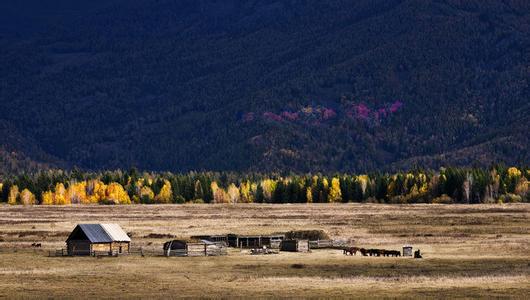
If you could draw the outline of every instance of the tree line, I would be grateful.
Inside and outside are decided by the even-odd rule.
[[[530,176],[530,169],[513,167],[496,166],[489,168],[443,168],[439,170],[415,170],[390,174],[386,173],[354,174],[336,174],[332,175],[316,174],[294,175],[223,172],[190,172],[185,174],[141,172],[135,169],[98,172],[86,172],[75,169],[70,171],[62,170],[51,170],[0,177],[0,201],[15,205],[124,204],[213,203],[337,203],[360,202],[405,204],[410,203],[485,203],[530,202],[529,184]]]

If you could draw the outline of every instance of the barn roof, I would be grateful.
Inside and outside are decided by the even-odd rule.
[[[124,242],[130,242],[131,240],[125,231],[117,224],[100,224],[103,228],[111,238],[113,241]]]
[[[123,230],[119,225],[115,224],[78,224],[70,235],[68,240],[73,239],[76,233],[80,230],[85,234],[88,240],[92,243],[99,243],[122,242],[129,242],[131,241],[127,234]]]

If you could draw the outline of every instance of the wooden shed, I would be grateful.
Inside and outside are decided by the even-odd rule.
[[[307,240],[283,240],[280,245],[280,251],[295,252],[309,252],[309,241]]]
[[[119,225],[115,224],[79,224],[73,230],[66,241],[68,255],[78,256],[99,255],[112,255],[125,254],[129,253],[131,240]]]

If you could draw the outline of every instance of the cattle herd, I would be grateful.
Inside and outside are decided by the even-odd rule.
[[[354,247],[343,248],[343,254],[346,255],[354,255],[358,252],[363,256],[380,256],[395,257],[399,257],[401,256],[401,252],[396,250],[374,249],[369,249]]]

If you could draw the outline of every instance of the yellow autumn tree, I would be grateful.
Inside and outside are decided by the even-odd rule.
[[[90,180],[87,184],[86,188],[87,200],[89,203],[96,204],[101,202],[105,200],[106,199],[106,195],[107,187],[102,181],[98,180]]]
[[[146,186],[142,186],[140,189],[139,196],[143,203],[144,202],[150,203],[154,200],[155,196],[153,191],[150,187]]]
[[[164,180],[164,184],[161,189],[158,195],[156,195],[155,200],[156,203],[170,203],[172,199],[172,188],[171,184],[168,180]]]
[[[240,198],[239,191],[239,190],[233,183],[229,185],[227,192],[229,199],[229,203],[235,204],[233,203],[238,203]]]
[[[210,185],[210,190],[211,188],[212,194],[214,199],[213,200],[214,203],[220,203],[216,197],[216,194],[219,189],[219,187],[216,181],[212,181]]]
[[[248,182],[242,182],[240,186],[240,201],[243,203],[252,203],[253,201],[252,197],[251,188],[250,182],[246,181]]]
[[[57,205],[65,205],[70,204],[69,199],[67,199],[66,194],[66,189],[63,183],[57,183],[55,188],[54,199],[54,204]]]
[[[515,167],[510,167],[507,171],[509,177],[512,178],[517,178],[521,176],[522,174],[522,172],[518,169]]]
[[[340,180],[337,178],[332,178],[331,185],[329,192],[328,202],[334,203],[338,203],[342,201],[342,194],[340,186]]]
[[[212,194],[213,192],[214,203],[228,203],[230,202],[230,198],[228,194],[223,188],[219,187],[217,183],[215,181],[211,183]]]
[[[87,194],[87,185],[85,181],[81,181],[83,182],[75,183],[71,183],[68,188],[66,192],[66,196],[67,202],[69,202],[75,204],[88,204],[91,202],[88,197]]]
[[[368,175],[361,175],[357,177],[358,182],[360,183],[363,195],[364,196],[366,194],[366,190],[368,185],[369,179]]]
[[[111,202],[115,204],[131,204],[131,201],[129,196],[121,184],[115,182],[111,182],[107,187],[105,200]]]
[[[273,194],[276,189],[277,183],[275,180],[270,179],[266,179],[261,182],[261,185],[263,189],[264,198],[266,199],[266,202],[270,202]]]
[[[17,205],[20,192],[19,194],[19,189],[17,185],[12,185],[9,191],[8,198],[8,204],[13,205]]]
[[[36,203],[36,199],[33,193],[27,189],[24,189],[20,194],[20,198],[21,204],[26,205],[35,205]]]
[[[53,205],[54,203],[54,196],[52,192],[51,191],[47,191],[42,193],[42,205]]]
[[[312,188],[310,187],[309,186],[306,190],[306,195],[307,203],[313,203],[313,201]]]

